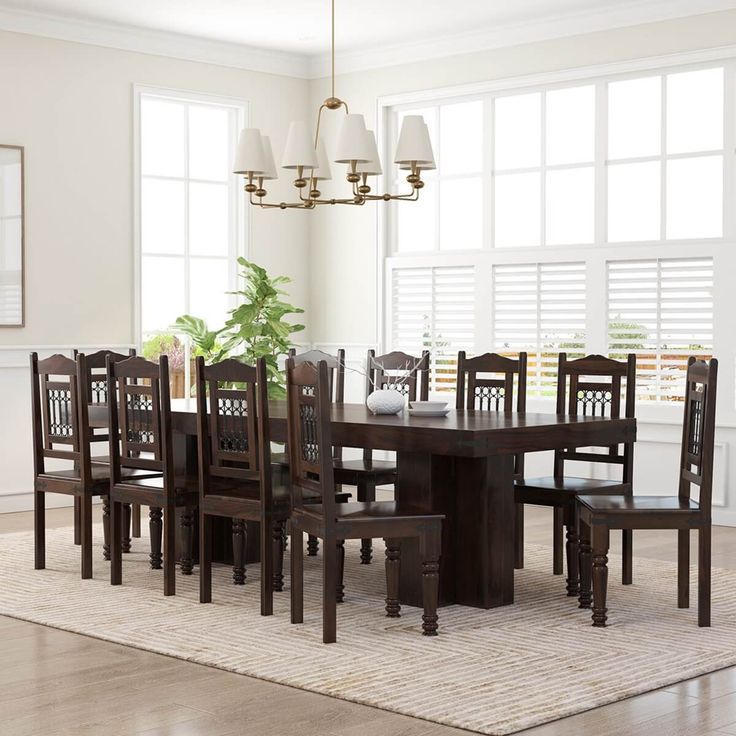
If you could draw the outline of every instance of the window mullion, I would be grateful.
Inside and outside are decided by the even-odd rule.
[[[607,162],[608,140],[608,84],[602,80],[596,83],[595,139],[594,168],[595,166],[594,181],[595,190],[594,199],[594,245],[602,245],[607,242]]]
[[[540,197],[541,201],[540,218],[540,246],[546,245],[547,218],[546,203],[546,191],[547,187],[546,168],[546,116],[547,94],[545,90],[541,94],[540,113],[541,117],[540,132],[541,136],[540,147]]]
[[[661,75],[661,137],[660,160],[660,241],[665,242],[667,233],[666,229],[667,217],[667,107],[667,74]]]

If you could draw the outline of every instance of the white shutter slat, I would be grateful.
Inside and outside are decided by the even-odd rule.
[[[628,352],[637,352],[637,396],[640,400],[663,401],[681,401],[683,397],[685,373],[688,357],[710,358],[713,347],[713,258],[676,259],[608,261],[608,351],[610,356],[621,358]]]

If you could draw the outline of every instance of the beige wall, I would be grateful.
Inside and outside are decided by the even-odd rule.
[[[302,80],[0,31],[0,143],[24,145],[26,158],[26,328],[0,330],[0,345],[30,345],[123,344],[133,341],[133,87],[134,83],[249,99],[252,123],[272,133],[275,151],[281,151],[289,120],[301,117],[308,102],[308,83]],[[292,301],[307,307],[309,298],[307,213],[253,211],[252,216],[250,256],[266,268],[293,276]]]
[[[363,113],[369,121],[375,120],[377,98],[398,93],[513,77],[726,45],[736,44],[736,11],[729,11],[554,40],[341,76],[337,80],[336,93],[349,103],[351,111]],[[379,338],[376,317],[376,208],[384,205],[370,204],[358,210],[315,212],[311,232],[311,292],[310,327],[313,341],[319,343],[375,343]],[[329,92],[328,80],[311,82],[312,105],[317,105]]]

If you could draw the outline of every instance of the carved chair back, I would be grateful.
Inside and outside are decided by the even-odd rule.
[[[267,376],[265,359],[259,358],[255,367],[230,359],[208,366],[200,356],[196,360],[196,382],[198,433],[199,475],[201,492],[206,495],[217,483],[217,479],[238,480],[238,487],[246,497],[261,501],[265,508],[270,508],[272,499],[268,413]]]
[[[705,520],[709,522],[711,517],[714,448],[717,379],[718,361],[714,357],[709,363],[690,357],[687,370],[685,401],[679,483],[679,498],[686,499],[690,497],[692,485],[699,486],[699,506]]]
[[[457,363],[456,408],[459,411],[464,409],[481,411],[526,412],[527,376],[527,353],[520,352],[517,360],[492,353],[488,353],[467,359],[465,351],[459,351]],[[515,475],[523,479],[524,465],[524,454],[515,456]]]
[[[86,439],[89,434],[89,422],[86,401],[80,401],[79,390],[83,366],[68,357],[58,354],[43,360],[35,352],[30,354],[34,470],[36,478],[46,472],[45,459],[69,460],[79,469],[81,482],[85,485],[91,478],[90,447]]]
[[[119,483],[122,468],[134,468],[157,471],[163,474],[167,493],[174,493],[174,474],[168,358],[163,354],[157,364],[136,356],[120,361],[114,361],[110,355],[107,359],[108,412],[112,482]]]
[[[325,525],[335,524],[335,492],[330,415],[331,410],[329,372],[327,361],[321,361],[317,364],[303,362],[297,365],[294,358],[288,358],[287,363],[288,438],[292,501],[292,509],[305,510],[303,490],[307,489],[320,494]]]
[[[626,361],[619,361],[599,355],[590,355],[569,361],[565,353],[560,353],[558,362],[557,413],[578,416],[605,416],[615,419],[623,417],[631,418],[635,416],[636,382],[636,354],[629,354]],[[574,460],[597,463],[617,464],[622,466],[622,483],[630,483],[633,475],[633,441],[624,444],[622,449],[617,445],[609,446],[607,455],[570,448],[555,451],[554,473],[556,477],[564,477],[564,463],[568,460]],[[624,396],[622,415],[622,392]]]
[[[368,350],[366,373],[366,398],[372,391],[385,389],[398,391],[404,395],[408,401],[423,400],[428,400],[429,394],[429,351],[424,351],[420,358],[396,351],[376,357],[374,350]]]

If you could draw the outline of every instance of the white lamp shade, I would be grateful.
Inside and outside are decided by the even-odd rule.
[[[420,162],[416,162],[417,167],[423,170],[436,170],[436,164],[432,151],[432,160],[428,162],[426,161]],[[406,162],[399,165],[399,170],[412,170],[412,162]],[[427,129],[427,136],[429,135],[427,126],[424,124]]]
[[[339,130],[337,141],[335,163],[350,163],[354,161],[361,163],[368,163],[371,159],[371,152],[367,140],[365,123],[362,115],[356,114],[346,114]]]
[[[238,174],[259,174],[265,171],[266,167],[266,162],[263,149],[260,131],[255,128],[245,128],[241,132],[236,152],[233,173]]]
[[[383,173],[378,153],[375,135],[373,131],[367,129],[366,134],[369,147],[372,155],[370,161],[366,163],[359,163],[356,168],[357,173],[372,175],[380,175]]]
[[[331,171],[329,162],[323,140],[320,138],[317,143],[316,152],[318,164],[317,168],[313,169],[311,173],[311,177],[317,180],[331,180]]]
[[[316,168],[318,164],[316,153],[306,123],[302,121],[292,121],[288,132],[287,141],[282,163],[282,167],[286,169],[295,169],[301,167],[308,169]]]
[[[399,164],[410,164],[414,162],[425,169],[425,164],[434,164],[434,156],[427,126],[420,115],[407,115],[403,121],[396,150],[394,161]]]
[[[278,175],[274,159],[273,152],[269,137],[261,135],[263,153],[265,161],[265,170],[262,174],[263,180],[274,180],[278,178]]]

